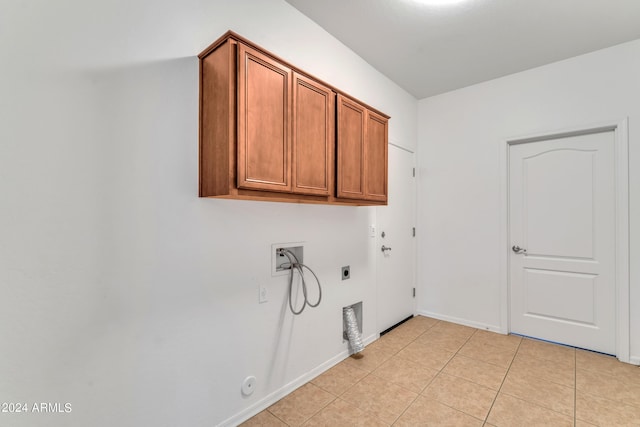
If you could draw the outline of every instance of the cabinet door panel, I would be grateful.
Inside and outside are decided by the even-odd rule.
[[[291,191],[290,167],[289,90],[291,70],[252,48],[239,44],[238,119],[238,188],[259,189],[274,191]]]
[[[366,109],[362,106],[338,94],[338,121],[337,184],[337,197],[360,199],[365,198],[364,177],[364,169],[365,129]]]
[[[367,135],[365,149],[365,176],[366,198],[369,200],[387,201],[387,152],[388,148],[387,131],[387,119],[368,111],[367,122]]]
[[[294,72],[293,103],[293,163],[292,174],[293,192],[307,194],[328,195],[332,185],[334,132],[335,104],[335,95],[332,90],[316,82]]]

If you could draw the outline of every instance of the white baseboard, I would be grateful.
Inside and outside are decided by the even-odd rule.
[[[471,327],[498,333],[506,335],[508,331],[499,326],[486,324],[479,322],[472,321],[465,319],[440,314],[431,312],[424,310],[418,310],[418,314],[424,316],[446,321]]]
[[[320,365],[290,382],[279,389],[271,393],[244,410],[220,423],[217,427],[229,427],[236,426],[249,419],[275,403],[311,380],[334,366],[349,356],[349,351],[347,348]],[[363,340],[366,346],[379,338],[379,334],[373,334]]]
[[[640,356],[631,356],[629,362],[630,363],[634,365],[640,365]]]

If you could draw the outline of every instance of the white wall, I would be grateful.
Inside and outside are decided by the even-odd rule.
[[[421,230],[418,251],[418,283],[421,289],[418,311],[496,330],[506,330],[507,325],[501,322],[500,284],[502,280],[500,268],[502,246],[500,225],[501,211],[501,154],[506,140],[515,137],[581,127],[629,118],[631,306],[631,355],[640,363],[640,230],[636,219],[640,217],[640,134],[637,130],[640,115],[640,40],[422,100],[419,104],[419,128],[418,163],[420,167],[418,198],[418,224]]]
[[[160,1],[132,0],[94,3],[75,0],[44,2],[7,1],[0,6],[0,62],[3,68],[0,89],[0,395],[5,402],[71,402],[70,414],[0,414],[0,425],[22,426],[211,426],[230,419],[235,423],[268,402],[269,396],[338,360],[346,348],[341,338],[341,307],[363,300],[365,337],[375,336],[375,239],[368,237],[368,224],[375,222],[375,209],[202,199],[197,198],[197,54],[229,28],[392,116],[389,140],[414,150],[417,138],[417,101],[283,1]],[[270,275],[271,243],[305,240],[305,260],[321,278],[325,293],[322,305],[294,319],[286,306],[286,279]],[[246,399],[240,394],[241,381],[249,374],[257,377],[256,393]],[[270,302],[258,305],[258,284],[267,284]],[[340,266],[350,264],[352,277],[347,283],[340,280]]]

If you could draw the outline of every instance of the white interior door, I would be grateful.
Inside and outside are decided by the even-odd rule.
[[[415,240],[414,235],[416,194],[414,172],[414,154],[398,147],[389,144],[389,160],[388,205],[376,208],[377,227],[376,231],[377,253],[377,294],[378,332],[383,331],[415,313],[415,300],[413,291],[415,284]],[[389,249],[382,252],[382,246]]]
[[[510,332],[613,354],[616,349],[615,198],[614,132],[608,131],[512,145],[509,150],[509,211],[511,251],[510,256]]]

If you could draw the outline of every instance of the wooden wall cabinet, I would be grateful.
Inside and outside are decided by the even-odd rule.
[[[243,44],[238,44],[239,68],[237,87],[238,99],[237,117],[238,121],[237,148],[238,155],[237,170],[237,188],[285,192],[291,192],[291,136],[290,127],[291,105],[290,95],[291,91],[292,72],[289,68],[254,49]]]
[[[311,194],[329,196],[334,184],[335,108],[335,93],[329,88],[312,79],[298,73],[294,71],[293,78],[293,129],[292,170],[293,192],[303,194]]]
[[[337,168],[337,197],[387,202],[388,131],[387,127],[388,121],[386,117],[369,110],[366,106],[342,95],[338,95]]]
[[[199,193],[201,197],[220,197],[259,200],[357,205],[386,204],[387,116],[375,111],[263,50],[234,33],[228,32],[200,55],[200,150]],[[352,105],[361,113],[353,113],[338,103],[338,123],[336,116],[336,93],[340,103]],[[336,132],[338,137],[336,166]]]

